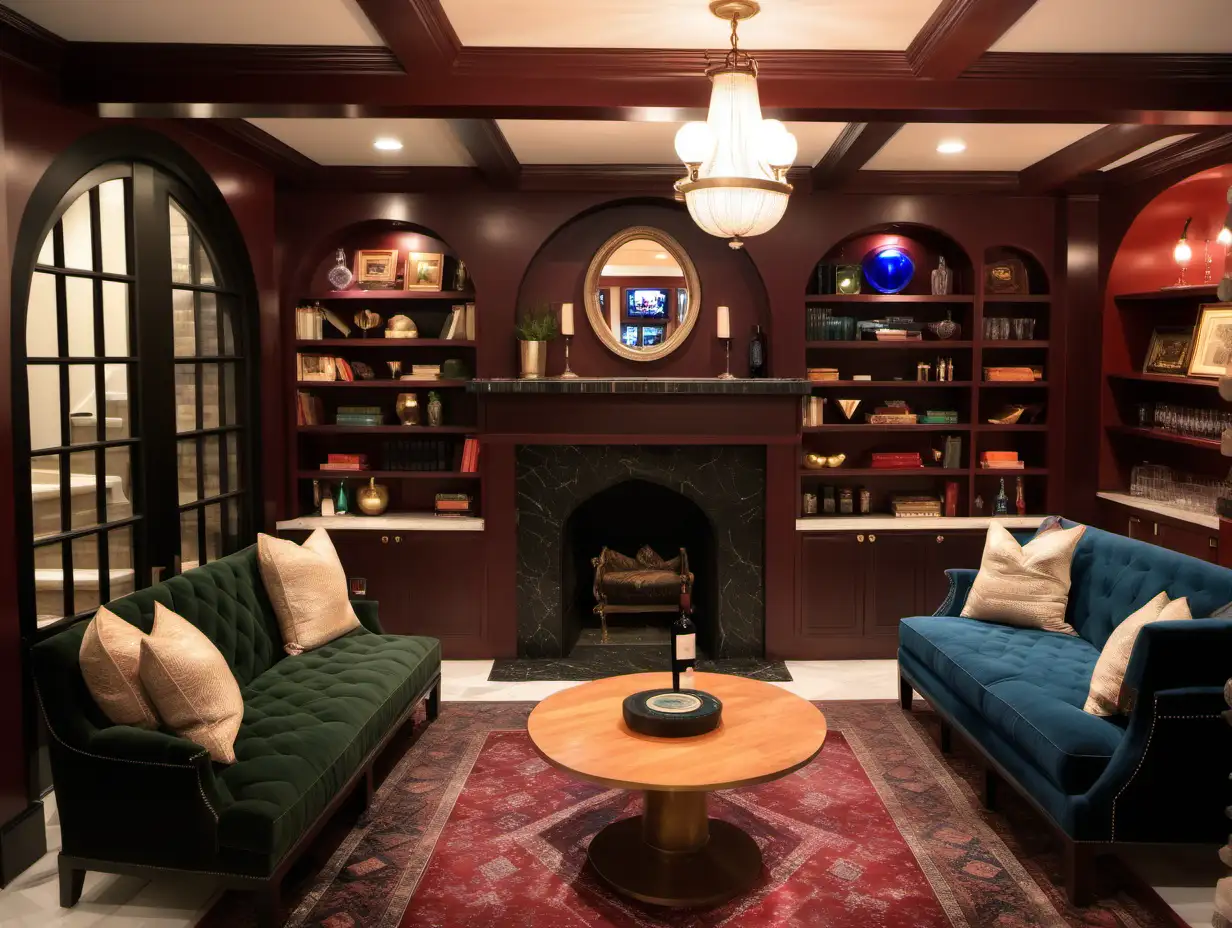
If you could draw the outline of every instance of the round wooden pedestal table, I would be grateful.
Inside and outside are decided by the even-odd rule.
[[[599,876],[615,890],[647,903],[677,907],[716,905],[754,887],[762,873],[761,850],[747,833],[730,823],[707,817],[707,794],[711,791],[758,784],[779,778],[807,764],[819,753],[826,735],[826,719],[815,706],[781,688],[754,680],[720,674],[696,673],[695,687],[714,695],[723,702],[722,723],[715,731],[691,738],[660,738],[634,733],[623,722],[622,703],[627,696],[640,691],[671,686],[670,673],[647,673],[603,679],[564,690],[540,702],[529,716],[528,729],[534,745],[548,763],[579,778],[605,786],[644,791],[644,814],[609,824],[593,838],[587,855]]]

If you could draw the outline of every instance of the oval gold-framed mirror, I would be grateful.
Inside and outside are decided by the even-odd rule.
[[[587,316],[593,330],[608,349],[621,357],[636,361],[653,361],[669,356],[683,344],[694,327],[701,309],[700,281],[696,269],[684,248],[670,235],[654,227],[639,226],[628,228],[610,237],[592,258],[585,277],[584,294]]]

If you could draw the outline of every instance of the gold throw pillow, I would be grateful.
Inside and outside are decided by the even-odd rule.
[[[1064,620],[1071,580],[1071,562],[1085,526],[1050,531],[1034,538],[1025,545],[1020,545],[1007,529],[997,522],[992,522],[988,530],[980,567],[961,614],[965,617],[1027,628],[1033,628],[1073,635],[1078,633]]]
[[[142,686],[139,670],[142,640],[147,636],[140,630],[102,606],[91,620],[82,639],[79,656],[80,667],[88,690],[105,715],[114,723],[149,729],[157,729],[159,722],[156,712]]]
[[[1142,627],[1153,622],[1192,619],[1186,596],[1171,601],[1165,592],[1161,592],[1124,620],[1115,628],[1105,644],[1093,672],[1088,696],[1083,709],[1088,713],[1105,717],[1121,713],[1121,690],[1134,645]]]
[[[258,534],[258,561],[262,579],[278,620],[286,652],[293,655],[318,648],[358,628],[360,624],[349,601],[346,575],[327,531],[318,527],[302,545],[263,534]]]
[[[192,624],[157,602],[153,630],[141,643],[140,673],[142,682],[164,724],[177,734],[206,748],[215,762],[235,763],[234,743],[242,722],[244,707],[240,689],[226,660],[213,642]]]

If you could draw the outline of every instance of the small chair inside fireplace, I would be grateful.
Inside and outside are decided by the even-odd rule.
[[[678,610],[690,610],[694,576],[689,567],[686,549],[681,547],[677,556],[669,560],[663,558],[648,545],[644,545],[632,558],[605,546],[591,562],[595,569],[594,580],[595,613],[600,619],[603,644],[609,641],[607,621],[607,614],[672,612]]]

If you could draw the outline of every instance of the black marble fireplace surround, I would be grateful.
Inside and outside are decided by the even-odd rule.
[[[762,658],[764,654],[763,544],[764,540],[765,449],[758,446],[685,446],[523,445],[516,452],[517,529],[517,613],[519,658],[561,658],[568,655],[588,617],[584,614],[581,591],[574,589],[577,555],[571,550],[570,537],[578,538],[579,526],[568,524],[578,508],[606,490],[630,500],[638,485],[616,487],[637,480],[653,485],[645,497],[652,505],[663,489],[681,495],[681,514],[695,507],[710,524],[710,554],[703,541],[693,541],[703,562],[694,565],[701,587],[695,613],[703,649],[713,658]],[[580,528],[585,537],[595,538],[593,525]],[[659,550],[664,557],[673,557],[676,551]]]

